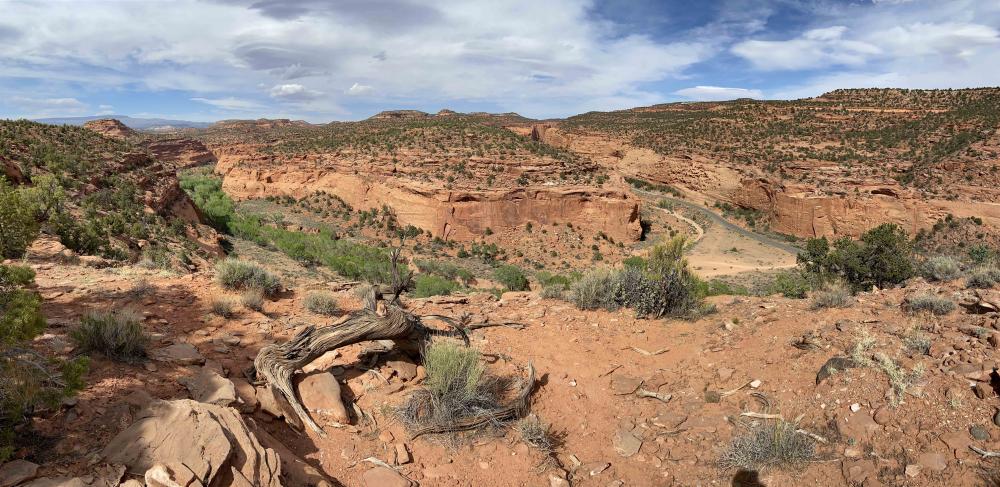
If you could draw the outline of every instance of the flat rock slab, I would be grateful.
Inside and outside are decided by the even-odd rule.
[[[404,477],[393,469],[380,466],[369,470],[362,475],[362,479],[364,483],[365,487],[413,487],[418,484]]]
[[[626,395],[634,393],[642,384],[644,380],[628,376],[621,375],[611,378],[611,386],[612,392],[616,395]]]
[[[0,487],[11,487],[36,477],[39,466],[31,462],[18,459],[6,463],[0,466]]]
[[[186,387],[195,401],[222,406],[228,406],[236,402],[237,398],[234,383],[214,370],[207,367],[201,367],[193,376],[181,378],[177,381]]]
[[[193,345],[185,343],[179,343],[162,348],[153,351],[151,355],[154,360],[174,363],[180,365],[201,365],[205,363],[205,359]]]
[[[629,431],[623,430],[618,430],[613,437],[613,447],[622,457],[630,457],[638,453],[642,445],[642,440]]]

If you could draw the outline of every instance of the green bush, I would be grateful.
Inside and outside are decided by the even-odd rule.
[[[502,265],[494,270],[494,276],[499,283],[505,286],[508,291],[526,291],[530,289],[529,283],[523,271],[519,267],[511,265]]]
[[[207,172],[195,172],[180,175],[180,186],[190,197],[205,217],[209,225],[224,233],[231,233],[230,223],[234,213],[234,203],[222,190],[222,180]]]
[[[336,314],[338,308],[336,299],[332,294],[326,293],[310,293],[306,298],[304,304],[305,308],[311,312],[322,315],[328,316],[332,316]]]
[[[271,273],[254,263],[233,258],[228,258],[216,265],[217,280],[223,288],[234,290],[257,290],[266,296],[274,296],[281,288],[280,280]]]
[[[991,288],[1000,282],[1000,268],[989,266],[991,267],[985,267],[972,271],[966,280],[966,288],[973,288],[986,289]]]
[[[788,298],[800,299],[804,299],[813,286],[809,279],[804,273],[797,271],[782,271],[775,276],[773,280],[766,289],[766,294],[780,294]]]
[[[806,271],[829,277],[839,277],[846,281],[856,291],[869,289],[873,286],[886,287],[899,284],[914,275],[913,256],[912,247],[904,230],[899,225],[886,223],[878,226],[864,233],[857,242],[846,237],[836,240],[831,248],[825,237],[818,239],[811,239],[807,242],[805,251],[799,254],[798,261]]]
[[[615,298],[614,290],[616,273],[612,269],[602,267],[593,269],[584,274],[581,278],[571,285],[571,299],[577,308],[589,310],[599,309],[614,310],[618,308]]]
[[[135,310],[129,309],[125,310],[92,312],[84,316],[79,327],[71,332],[70,336],[82,350],[99,352],[113,360],[127,362],[134,362],[144,357],[148,337],[143,330],[141,323],[141,317]]]
[[[461,281],[464,285],[469,285],[476,280],[471,272],[464,268],[452,263],[443,261],[415,260],[414,263],[421,273],[434,274],[448,279]]]
[[[0,344],[9,345],[30,339],[38,335],[47,325],[40,311],[41,300],[36,293],[23,289],[34,281],[35,272],[28,267],[0,265]]]
[[[412,293],[415,297],[420,298],[442,295],[448,295],[456,291],[459,287],[457,283],[451,280],[432,274],[418,274],[414,279],[414,288]]]
[[[35,217],[37,208],[30,199],[21,190],[11,187],[7,182],[5,177],[0,176],[0,258],[20,258],[38,235],[39,227]]]
[[[935,315],[944,315],[953,311],[957,307],[954,303],[946,298],[941,297],[928,293],[908,297],[904,304],[904,308],[909,312],[914,313],[923,311],[931,313]]]
[[[959,262],[952,257],[946,256],[935,256],[926,260],[921,267],[922,275],[929,280],[936,281],[949,281],[958,278],[961,274],[961,266]]]
[[[534,275],[543,289],[550,288],[555,288],[561,291],[569,290],[575,279],[571,276],[566,276],[557,274],[553,274],[547,271],[539,271]]]

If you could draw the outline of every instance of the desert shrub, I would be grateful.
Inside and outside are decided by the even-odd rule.
[[[240,299],[243,306],[247,309],[259,312],[263,312],[264,308],[264,297],[261,291],[257,289],[252,289],[242,293]]]
[[[804,299],[813,286],[807,275],[799,271],[794,270],[779,272],[766,288],[766,294],[780,294],[788,298],[800,299]]]
[[[551,431],[549,425],[544,423],[536,416],[533,414],[522,419],[517,423],[516,428],[522,441],[530,447],[535,449],[548,456],[554,454],[559,444],[559,439]]]
[[[797,432],[797,425],[780,420],[752,426],[745,432],[735,437],[720,458],[720,466],[726,469],[738,468],[753,471],[759,471],[767,467],[784,468],[796,466],[812,460],[815,454],[813,440]]]
[[[929,280],[936,281],[948,281],[958,278],[961,274],[961,267],[959,262],[952,257],[946,256],[936,256],[928,259],[921,265],[921,272],[923,276]]]
[[[314,313],[327,316],[332,316],[336,314],[338,309],[336,298],[332,294],[319,292],[320,293],[310,293],[305,300],[304,305],[307,310]]]
[[[834,282],[825,285],[819,290],[814,293],[812,297],[812,306],[815,309],[830,308],[841,308],[850,306],[852,300],[852,296],[849,288],[845,285],[838,282]]]
[[[840,277],[856,291],[868,289],[873,286],[886,287],[898,284],[913,276],[914,272],[912,247],[904,230],[896,224],[882,224],[864,233],[858,242],[847,237],[838,239],[831,246],[825,237],[807,241],[806,249],[798,255],[798,262],[808,272],[828,277]]]
[[[909,312],[914,313],[924,311],[929,312],[935,315],[944,315],[949,313],[956,308],[955,303],[946,298],[938,296],[928,293],[909,296],[904,304],[904,308]]]
[[[580,279],[573,283],[571,287],[571,300],[579,309],[602,309],[613,310],[618,308],[615,298],[614,285],[616,273],[612,269],[602,267],[593,269],[582,275]]]
[[[746,287],[729,283],[718,279],[713,279],[709,281],[699,281],[697,286],[699,294],[703,296],[713,296],[728,295],[732,296],[749,295],[750,291]]]
[[[424,359],[427,375],[424,387],[414,392],[399,410],[399,417],[409,429],[414,430],[429,426],[443,426],[452,425],[465,418],[491,414],[502,408],[501,399],[506,389],[506,382],[487,373],[477,350],[448,342],[438,342],[431,345],[425,350]]]
[[[623,260],[623,265],[626,267],[632,267],[641,269],[645,269],[647,264],[645,259],[639,256],[631,256]]]
[[[144,357],[148,337],[142,327],[140,314],[132,309],[124,309],[116,311],[108,310],[88,313],[81,320],[80,326],[71,332],[70,336],[82,350],[90,352],[98,352],[113,360],[125,362],[134,362]]]
[[[470,271],[462,267],[452,263],[443,261],[415,260],[414,263],[421,273],[433,274],[450,279],[460,281],[467,286],[476,280]]]
[[[209,225],[222,232],[229,233],[231,220],[234,212],[234,203],[222,190],[222,179],[205,172],[194,171],[180,176],[180,187],[189,195],[205,217]]]
[[[547,299],[561,299],[564,297],[566,290],[561,286],[549,286],[547,287],[543,287],[540,293],[540,297]]]
[[[529,290],[529,283],[523,271],[519,267],[511,265],[502,265],[494,270],[494,276],[498,282],[505,286],[506,289],[512,291],[524,291]]]
[[[0,176],[0,258],[18,258],[22,256],[28,247],[38,235],[39,226],[36,220],[36,207],[32,202],[21,190],[14,188],[8,184],[5,177]]]
[[[236,316],[236,310],[237,302],[234,298],[226,297],[216,297],[211,300],[210,306],[211,312],[216,315],[227,319]]]
[[[141,277],[135,281],[129,291],[129,295],[137,298],[146,296],[147,295],[154,291],[155,287],[145,278]]]
[[[266,296],[273,296],[282,288],[278,278],[257,264],[233,258],[229,258],[216,265],[217,279],[221,286],[227,289],[238,290],[258,290]]]
[[[33,284],[34,272],[28,267],[0,265],[0,429],[0,463],[6,461],[18,445],[20,436],[31,436],[30,421],[25,424],[25,416],[38,406],[55,406],[59,400],[72,394],[83,387],[83,377],[87,368],[87,357],[82,357],[69,361],[62,361],[42,356],[24,344],[45,330],[46,323],[40,309],[41,300],[36,293],[25,287]]]
[[[989,246],[984,244],[976,244],[969,247],[968,255],[973,264],[978,265],[982,265],[997,259],[997,251]]]
[[[558,288],[562,291],[569,290],[575,279],[580,277],[576,274],[568,276],[564,275],[556,274],[546,271],[537,271],[535,276],[539,283],[543,288],[552,287]]]
[[[614,295],[617,306],[632,308],[638,317],[659,317],[667,315],[682,315],[694,310],[697,306],[699,298],[696,291],[695,279],[683,269],[668,269],[659,274],[642,271],[630,266],[617,272],[614,281]]]
[[[421,298],[440,295],[448,295],[460,288],[456,282],[433,274],[418,274],[414,279],[414,287],[412,294],[416,297]]]
[[[1000,269],[993,267],[985,267],[975,270],[970,273],[966,280],[966,287],[971,288],[986,289],[991,288],[1000,282]]]

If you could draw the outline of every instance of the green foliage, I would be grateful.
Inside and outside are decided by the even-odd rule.
[[[70,336],[83,351],[90,352],[96,351],[113,360],[125,362],[136,362],[145,356],[145,348],[149,340],[142,327],[141,320],[141,315],[131,308],[115,311],[102,311],[89,313],[82,318],[80,326],[71,332]]]
[[[812,305],[813,309],[831,308],[841,308],[850,306],[852,296],[850,290],[845,284],[835,282],[825,285],[812,296]]]
[[[750,291],[745,286],[736,285],[717,279],[713,279],[709,281],[698,281],[697,286],[698,294],[702,296],[718,296],[722,295],[735,296],[749,295]]]
[[[991,261],[997,260],[997,251],[985,244],[977,244],[969,247],[968,253],[969,257],[973,264],[977,265],[981,265]]]
[[[94,220],[85,219],[79,220],[67,212],[59,212],[51,218],[50,223],[54,232],[59,238],[61,243],[70,249],[80,254],[89,255],[95,254],[107,246],[108,240]]]
[[[34,271],[27,267],[0,265],[0,345],[10,345],[33,338],[39,334],[45,328],[46,323],[40,311],[41,301],[37,293],[22,289],[34,281]]]
[[[475,278],[470,271],[462,267],[452,263],[444,261],[416,260],[413,262],[422,273],[432,274],[449,279],[461,281],[463,284],[468,285],[474,282]]]
[[[991,288],[1000,282],[1000,268],[992,266],[985,266],[971,272],[966,281],[966,287],[984,289]]]
[[[326,293],[318,292],[316,293],[311,293],[306,297],[304,305],[307,310],[314,313],[327,316],[332,316],[336,314],[338,309],[336,298],[332,294]]]
[[[0,176],[0,258],[18,258],[22,256],[27,248],[37,236],[39,229],[35,216],[37,207],[33,202],[23,191],[13,187],[8,184],[5,177]]]
[[[899,225],[886,223],[878,226],[864,233],[858,242],[846,237],[836,240],[831,248],[825,237],[818,239],[812,239],[807,242],[805,251],[799,254],[798,261],[806,271],[828,277],[839,277],[846,281],[856,291],[870,288],[874,286],[884,287],[899,284],[914,275],[913,254],[912,247],[904,230]]]
[[[426,387],[433,396],[441,398],[447,397],[458,402],[465,402],[477,393],[481,379],[485,373],[485,368],[481,362],[479,352],[475,349],[448,342],[437,342],[426,348],[424,356],[424,363],[427,373]]]
[[[502,265],[494,270],[494,276],[498,282],[505,286],[506,289],[512,291],[525,291],[530,289],[529,283],[522,269],[513,265]]]
[[[776,275],[774,279],[767,288],[767,294],[780,294],[788,298],[800,299],[804,299],[813,286],[810,280],[804,273],[797,271],[782,271]]]
[[[229,258],[218,263],[216,267],[216,279],[222,287],[232,290],[257,290],[267,296],[274,296],[281,288],[281,282],[276,276],[254,263],[233,258]]]
[[[557,274],[553,274],[547,271],[539,271],[534,275],[543,289],[553,288],[559,291],[564,291],[569,290],[572,284],[575,280],[579,279],[579,275],[566,276]]]
[[[647,264],[645,259],[639,256],[631,256],[623,260],[623,265],[626,267],[632,267],[641,269],[645,269]]]
[[[610,268],[600,267],[591,270],[583,274],[580,279],[573,283],[571,287],[571,301],[580,309],[592,310],[597,309],[615,310],[619,307],[612,291],[615,285],[617,273]]]
[[[432,274],[427,274],[421,273],[414,277],[414,288],[412,293],[415,297],[420,298],[442,295],[448,295],[457,290],[459,286],[455,281]]]
[[[230,222],[234,214],[234,203],[222,190],[222,180],[212,175],[210,171],[204,170],[180,175],[180,186],[190,197],[205,217],[209,225],[222,232],[231,233]]]

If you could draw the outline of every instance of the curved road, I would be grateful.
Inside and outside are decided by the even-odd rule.
[[[755,232],[749,231],[730,222],[714,212],[702,206],[678,198],[667,196],[663,194],[639,189],[632,186],[632,191],[637,194],[660,199],[665,199],[671,202],[701,213],[728,230],[739,234],[768,246],[777,248],[796,255],[802,250],[790,244]]]

